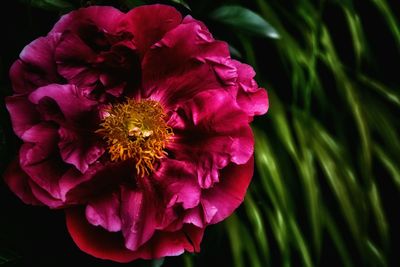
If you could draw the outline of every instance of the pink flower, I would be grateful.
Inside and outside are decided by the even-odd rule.
[[[203,24],[189,16],[184,17],[172,7],[161,5],[150,5],[136,8],[125,14],[111,7],[92,7],[78,10],[63,16],[46,37],[40,37],[24,48],[10,72],[15,94],[6,99],[14,130],[23,143],[19,153],[19,160],[11,164],[4,177],[9,186],[25,203],[65,209],[68,229],[73,239],[80,249],[96,257],[125,263],[138,258],[148,259],[199,251],[205,226],[225,220],[242,202],[253,173],[253,153],[254,139],[249,124],[255,115],[264,114],[268,108],[268,98],[265,90],[256,85],[253,68],[230,58],[226,43],[215,40]]]

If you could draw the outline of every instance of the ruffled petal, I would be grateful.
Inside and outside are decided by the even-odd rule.
[[[150,240],[136,251],[131,251],[125,248],[122,236],[117,233],[108,232],[100,227],[96,227],[88,223],[83,210],[78,208],[66,209],[66,220],[68,230],[73,240],[81,250],[93,256],[98,258],[111,260],[123,263],[132,261],[139,258],[146,259],[161,258],[167,256],[174,256],[182,254],[185,250],[189,252],[200,252],[200,243],[204,233],[204,229],[189,225],[185,225],[181,230],[174,232],[165,232],[157,231]]]
[[[247,114],[241,111],[230,94],[226,92],[217,90],[200,93],[191,100],[182,105],[181,109],[177,111],[180,117],[185,123],[180,122],[176,123],[177,119],[172,116],[169,124],[174,130],[174,140],[167,147],[173,152],[176,159],[191,162],[197,172],[198,181],[200,186],[204,188],[209,188],[219,180],[219,170],[227,166],[230,161],[239,164],[246,163],[253,153],[254,141],[251,129],[248,124],[248,118]]]
[[[97,103],[86,98],[82,94],[74,85],[61,85],[54,84],[44,87],[42,87],[30,94],[29,98],[35,104],[42,104],[45,102],[53,101],[53,106],[55,103],[58,109],[42,110],[44,118],[55,121],[63,126],[58,131],[60,138],[58,145],[61,156],[66,163],[72,164],[82,173],[86,171],[89,165],[95,161],[103,154],[105,150],[101,141],[94,133],[99,120],[96,107]],[[59,116],[54,117],[59,109]]]
[[[154,174],[153,178],[157,180],[165,193],[167,200],[167,208],[171,207],[177,204],[182,205],[183,209],[188,209],[197,206],[199,202],[200,198],[200,188],[197,183],[195,174],[191,171],[190,164],[183,162],[175,160],[170,159],[162,160],[161,166]]]
[[[254,80],[255,73],[252,67],[246,64],[241,63],[233,59],[232,63],[236,67],[238,75],[237,83],[238,89],[236,97],[237,97],[237,102],[240,107],[252,117],[252,116],[265,114],[268,110],[269,105],[267,92],[264,88],[259,88],[257,84]]]
[[[133,38],[134,44],[141,56],[154,44],[160,40],[166,33],[180,24],[182,20],[181,14],[174,8],[166,5],[156,4],[154,5],[145,5],[133,9],[125,15],[119,27],[120,30],[130,32],[133,34]]]
[[[206,63],[206,58],[217,55],[222,58],[229,58],[229,52],[227,44],[223,42],[213,40],[209,33],[195,20],[189,23],[181,24],[165,34],[165,36],[150,49],[145,55],[142,62],[143,79],[144,89],[151,88],[148,84],[152,84],[156,81],[161,80],[171,75],[180,75],[187,70],[202,64]]]

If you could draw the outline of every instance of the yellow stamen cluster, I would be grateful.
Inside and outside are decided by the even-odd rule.
[[[158,160],[166,155],[165,149],[167,141],[172,137],[173,133],[171,128],[166,124],[165,119],[166,115],[162,107],[159,102],[152,100],[137,100],[129,99],[125,102],[114,105],[106,110],[104,118],[97,133],[101,134],[108,145],[108,151],[112,161],[122,161],[132,159],[135,163],[137,174],[140,176],[149,175],[154,169],[154,164]]]

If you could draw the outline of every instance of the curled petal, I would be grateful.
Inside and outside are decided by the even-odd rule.
[[[121,221],[119,212],[120,210],[120,197],[118,193],[113,193],[108,195],[98,197],[98,198],[91,201],[89,203],[86,207],[86,218],[92,225],[97,226],[101,226],[105,229],[111,232],[117,232],[121,230]]]
[[[242,203],[253,174],[254,166],[254,159],[252,156],[247,163],[242,165],[231,164],[221,171],[221,175],[220,182],[216,184],[211,189],[203,190],[202,197],[202,204],[205,214],[208,215],[211,211],[212,217],[208,220],[208,223],[213,224],[217,223],[223,220],[233,213],[234,210]]]

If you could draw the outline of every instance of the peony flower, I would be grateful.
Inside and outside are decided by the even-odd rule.
[[[72,238],[81,250],[96,257],[126,263],[138,258],[148,259],[181,254],[185,251],[197,252],[206,226],[220,222],[229,216],[242,202],[253,173],[253,155],[254,139],[249,124],[254,116],[267,113],[268,99],[265,89],[259,88],[254,79],[255,73],[251,67],[230,58],[227,44],[214,39],[204,24],[188,16],[184,17],[174,8],[162,4],[137,7],[125,14],[111,7],[94,6],[77,10],[63,16],[46,36],[37,39],[25,47],[9,72],[15,94],[5,99],[14,131],[23,143],[19,152],[19,159],[12,163],[5,174],[5,179],[11,190],[27,204],[44,205],[54,209],[65,209],[67,227]]]

